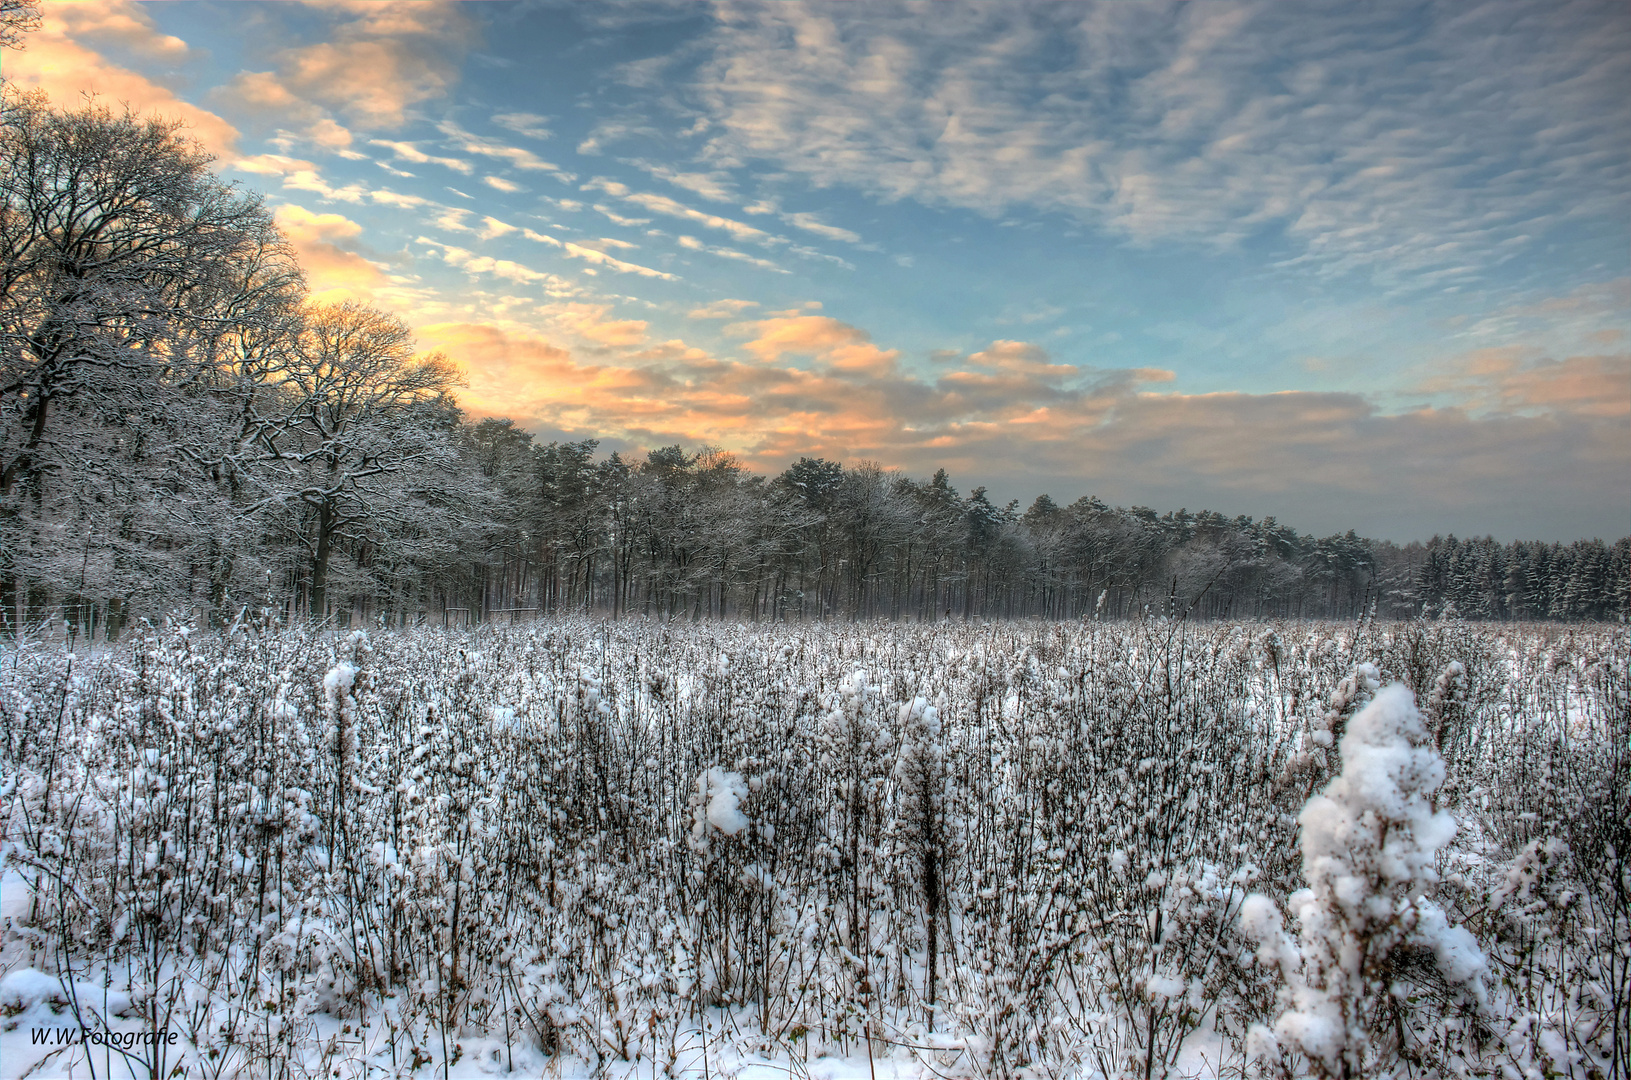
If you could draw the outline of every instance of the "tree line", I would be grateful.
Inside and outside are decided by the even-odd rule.
[[[220,625],[251,609],[343,622],[468,622],[564,611],[731,619],[1123,618],[1148,613],[1217,617],[1453,616],[1500,619],[1624,619],[1631,594],[1631,548],[1626,540],[1556,545],[1446,539],[1401,547],[1348,534],[1316,539],[1271,519],[1111,506],[1097,499],[997,504],[982,487],[962,494],[943,470],[923,481],[871,464],[804,458],[774,477],[755,474],[722,449],[658,448],[637,459],[599,455],[596,440],[542,443],[507,419],[470,419],[457,406],[455,361],[415,352],[411,330],[396,316],[358,304],[311,303],[296,259],[259,194],[222,181],[176,123],[90,105],[70,112],[7,89],[0,133],[0,614],[7,633],[57,617],[80,633],[114,637],[132,620],[186,611]]]

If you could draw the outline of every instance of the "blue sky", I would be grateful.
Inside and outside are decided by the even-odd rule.
[[[24,53],[6,56],[7,78],[72,103],[85,90],[185,119],[228,176],[266,193],[321,299],[357,298],[398,312],[467,372],[461,399],[473,414],[510,416],[546,438],[601,438],[606,449],[719,444],[766,472],[807,454],[929,473],[1027,502],[1037,494],[1275,516],[1306,530],[1414,539],[1445,531],[1550,540],[1631,532],[1631,19],[1622,3],[1160,4],[822,4],[52,3]]]

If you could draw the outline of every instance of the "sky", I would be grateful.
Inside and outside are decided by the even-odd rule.
[[[1611,2],[932,4],[50,2],[24,50],[3,56],[6,79],[72,107],[86,94],[184,121],[227,178],[264,193],[320,301],[361,300],[398,314],[465,373],[459,401],[472,416],[508,416],[543,440],[599,438],[602,452],[716,445],[769,474],[804,456],[879,464],[921,479],[944,467],[955,485],[1026,505],[1037,495],[1275,517],[1304,531],[1418,541],[1442,533],[1560,541],[1631,533],[1631,11]]]

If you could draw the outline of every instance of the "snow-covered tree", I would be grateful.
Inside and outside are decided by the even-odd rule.
[[[200,396],[219,383],[229,340],[287,306],[301,288],[297,269],[258,196],[224,183],[209,170],[210,157],[173,123],[91,104],[71,113],[50,109],[42,96],[7,92],[0,105],[0,514],[11,537],[2,568],[8,609],[29,580],[119,591],[147,579],[165,579],[198,516],[188,511],[213,497],[212,480],[189,463],[183,445],[209,429]]]
[[[271,450],[262,465],[271,472],[275,498],[295,510],[294,531],[308,554],[307,607],[317,617],[328,612],[330,569],[343,542],[377,542],[386,535],[380,527],[388,518],[413,511],[417,492],[399,482],[410,477],[420,489],[434,488],[438,473],[456,473],[459,463],[449,393],[458,376],[452,364],[440,355],[414,356],[411,330],[397,317],[349,302],[309,307],[272,402],[278,419],[266,440]]]

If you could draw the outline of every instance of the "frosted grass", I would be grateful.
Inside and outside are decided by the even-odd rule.
[[[6,837],[1,1049],[7,1076],[209,1076],[696,1075],[1058,1077],[1278,1074],[1626,1075],[1627,965],[1631,960],[1628,649],[1622,631],[1458,624],[1010,624],[737,626],[583,620],[466,633],[316,634],[244,624],[226,636],[169,630],[91,657],[13,648],[0,663]],[[82,1024],[91,1032],[153,1034],[134,1048],[36,1046],[33,1031]],[[1304,1021],[1339,1016],[1325,1039]]]

